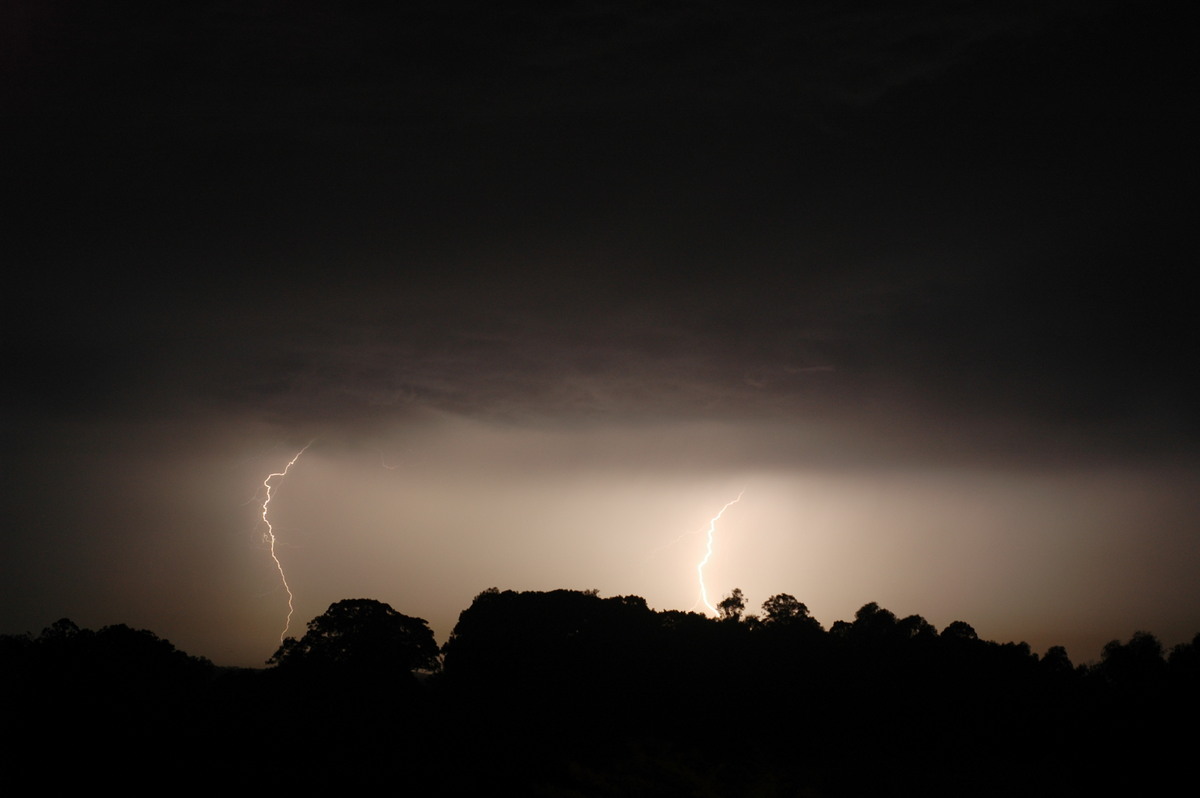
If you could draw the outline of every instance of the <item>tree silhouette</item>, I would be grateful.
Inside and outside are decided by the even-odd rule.
[[[730,595],[725,597],[717,604],[717,608],[719,615],[722,620],[737,622],[740,621],[745,610],[745,600],[742,592],[739,588],[735,588]]]
[[[1146,689],[1157,685],[1165,676],[1167,667],[1161,642],[1151,632],[1137,631],[1127,644],[1123,644],[1118,640],[1111,641],[1102,649],[1102,659],[1095,669],[1103,679],[1121,688],[1130,689]]]
[[[1069,676],[1075,671],[1064,646],[1057,645],[1050,647],[1040,661],[1040,667],[1042,671],[1049,673]]]
[[[969,624],[961,620],[957,620],[952,622],[942,630],[940,637],[945,640],[965,642],[973,642],[979,640],[976,630]]]
[[[347,599],[332,604],[325,613],[309,622],[304,636],[299,639],[287,638],[268,662],[282,670],[299,671],[336,671],[400,678],[417,670],[436,670],[438,666],[438,649],[432,632],[424,619],[403,615],[384,603],[370,599]]]
[[[822,628],[819,622],[812,617],[806,605],[790,594],[782,593],[770,597],[761,605],[764,616],[761,621],[764,627],[771,628],[803,629],[813,632],[821,632]]]
[[[938,634],[936,628],[920,615],[914,614],[901,619],[897,622],[896,629],[903,638],[925,640],[936,639]]]

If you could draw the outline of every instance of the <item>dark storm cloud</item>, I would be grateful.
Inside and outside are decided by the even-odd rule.
[[[1194,438],[1180,354],[1195,342],[1177,267],[1189,189],[1172,160],[1186,150],[1167,99],[1178,58],[1168,23],[1120,4],[971,5],[931,2],[877,8],[818,3],[773,13],[720,4],[409,5],[374,12],[216,4],[135,13],[117,8],[25,10],[10,28],[12,79],[4,90],[21,123],[10,132],[25,158],[7,167],[25,199],[11,243],[33,282],[8,315],[9,404],[39,409],[264,413],[294,422],[381,417],[422,407],[502,418],[620,416],[832,417],[859,406],[864,417],[927,416],[943,423],[1084,426],[1096,434]]]
[[[416,3],[353,9],[299,5],[248,7],[243,3],[213,2],[172,8],[11,6],[6,32],[8,58],[23,80],[10,83],[7,91],[50,112],[102,111],[110,115],[186,114],[200,124],[274,122],[300,117],[317,131],[398,115],[521,116],[577,110],[654,112],[770,104],[774,113],[791,101],[848,97],[857,104],[910,81],[935,76],[948,67],[977,57],[980,46],[1027,39],[1075,9],[1073,3],[965,5],[948,1],[879,6],[808,2],[789,9],[748,8],[739,3],[456,3]]]

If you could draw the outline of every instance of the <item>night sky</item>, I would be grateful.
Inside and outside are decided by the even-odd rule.
[[[941,627],[961,618],[987,639],[1065,646],[1075,662],[1097,659],[1104,643],[1145,628],[1171,646],[1200,632],[1200,392],[1194,386],[1196,152],[1193,23],[1178,4],[1118,2],[807,2],[784,11],[730,2],[402,2],[387,10],[344,3],[230,2],[184,4],[14,2],[0,10],[0,70],[3,298],[0,632],[38,631],[64,615],[88,628],[127,622],[222,664],[259,665],[277,648],[288,606],[261,524],[263,480],[311,444],[273,491],[271,518],[296,607],[292,632],[340,598],[370,597],[429,620],[440,642],[480,590],[573,588],[642,596],[656,609],[693,609],[709,519],[744,490],[718,523],[706,583],[715,597],[741,587],[752,609],[773,593],[795,594],[826,627],[870,601]]]

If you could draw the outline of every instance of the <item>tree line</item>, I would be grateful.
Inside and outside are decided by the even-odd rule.
[[[477,595],[440,648],[426,622],[372,599],[346,599],[311,621],[302,637],[286,639],[263,669],[228,669],[182,652],[149,631],[114,625],[92,632],[64,619],[35,635],[0,635],[5,718],[23,733],[8,747],[15,763],[51,752],[68,766],[57,777],[90,779],[120,763],[156,780],[346,789],[378,789],[429,783],[446,795],[516,788],[533,795],[1008,795],[1143,792],[1186,773],[1196,744],[1195,718],[1200,702],[1200,636],[1169,651],[1147,631],[1105,645],[1096,664],[1074,666],[1061,646],[1036,655],[1027,644],[986,642],[963,620],[939,630],[917,614],[901,618],[873,602],[826,629],[791,595],[778,593],[750,614],[738,589],[719,602],[717,619],[693,612],[653,610],[638,596],[600,597],[596,591],[518,592],[491,588]]]

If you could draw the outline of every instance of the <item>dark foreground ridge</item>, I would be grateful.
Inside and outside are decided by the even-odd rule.
[[[55,783],[83,786],[119,781],[172,790],[183,785],[470,794],[512,790],[539,796],[759,796],[1147,794],[1186,778],[1197,741],[1195,720],[1200,703],[1200,635],[1166,654],[1156,637],[1144,632],[1107,644],[1097,665],[1075,667],[1058,646],[1039,657],[1024,644],[984,642],[965,621],[939,631],[919,616],[900,618],[872,602],[826,631],[796,598],[782,593],[765,601],[760,615],[747,615],[740,590],[721,601],[718,620],[691,612],[651,610],[640,596],[599,597],[595,591],[513,592],[492,588],[477,595],[440,651],[427,624],[370,598],[340,601],[311,622],[303,638],[286,640],[264,670],[224,669],[181,652],[152,633],[118,625],[91,632],[63,618],[38,635],[0,636],[3,714],[18,737],[6,747],[9,763],[56,762]]]

